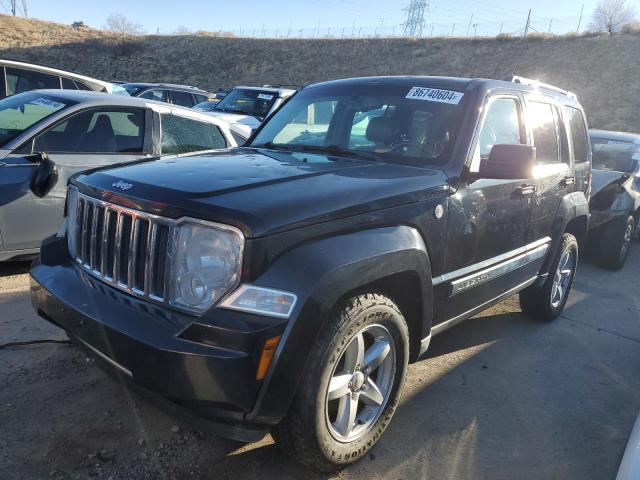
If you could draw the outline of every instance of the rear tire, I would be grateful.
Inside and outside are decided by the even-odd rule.
[[[624,265],[628,256],[636,229],[634,217],[630,215],[629,216],[616,219],[605,226],[600,238],[599,242],[601,254],[600,260],[603,267],[616,271],[621,269]]]
[[[404,317],[393,301],[381,295],[369,293],[352,298],[338,305],[311,350],[306,369],[291,406],[285,418],[272,432],[277,444],[288,454],[312,469],[323,472],[335,471],[362,458],[375,444],[386,429],[398,404],[407,369],[409,353],[409,333]]]
[[[520,292],[519,297],[520,305],[523,312],[531,316],[544,321],[552,321],[560,315],[567,301],[573,282],[578,262],[578,244],[576,239],[572,234],[564,233],[560,247],[550,267],[549,274],[542,287],[531,286]]]

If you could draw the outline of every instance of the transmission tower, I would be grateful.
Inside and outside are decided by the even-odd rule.
[[[429,6],[426,0],[411,0],[409,5],[402,10],[406,12],[406,20],[404,24],[404,36],[417,37],[422,36],[425,25],[425,14],[428,10]]]

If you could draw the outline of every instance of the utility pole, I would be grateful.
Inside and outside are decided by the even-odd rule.
[[[552,23],[553,22],[553,18],[551,18],[549,24],[548,33],[551,33]]]
[[[17,6],[16,4],[17,0],[11,0],[11,10],[12,16],[16,16],[16,10]]]
[[[503,32],[503,29],[504,21],[502,21],[501,24],[500,30],[500,34],[504,33]]]
[[[472,12],[471,16],[467,31],[467,36],[469,36],[471,27],[472,25],[473,20],[473,16],[474,16]]]
[[[473,25],[474,29],[474,39],[476,36],[478,23],[474,23]]]
[[[431,27],[430,36],[433,37],[434,25],[432,22]]]
[[[411,0],[409,5],[402,10],[406,12],[406,20],[404,24],[404,29],[403,36],[418,37],[422,36],[425,25],[425,14],[428,10],[429,6],[426,0]]]
[[[583,3],[580,14],[577,28],[576,33],[579,33],[584,10],[584,5]]]
[[[454,33],[456,25],[455,22],[452,27],[451,36],[452,38],[454,35]]]
[[[532,9],[529,9],[528,18],[527,16],[526,24],[524,28],[523,35],[525,37],[527,36],[530,28],[531,10]]]

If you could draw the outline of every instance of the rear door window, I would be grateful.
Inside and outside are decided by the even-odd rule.
[[[5,74],[4,67],[0,67],[0,98],[4,98],[6,95],[6,91]]]
[[[537,153],[537,162],[539,165],[559,163],[559,156],[560,150],[558,140],[558,131],[556,123],[556,115],[554,115],[554,108],[552,104],[536,101],[529,101],[527,108],[527,119],[532,130]]]
[[[171,103],[182,106],[190,108],[195,104],[193,99],[190,93],[176,90],[171,90]]]
[[[205,150],[227,148],[227,143],[222,133],[218,127],[211,123],[203,122],[188,118],[170,114],[161,114],[161,129],[162,139],[161,148],[162,154],[178,154]]]
[[[567,107],[565,111],[568,117],[568,121],[570,130],[575,162],[580,163],[586,162],[589,160],[588,151],[588,140],[586,126],[582,112],[578,109],[570,107]]]
[[[43,151],[51,153],[139,153],[143,152],[145,115],[143,109],[128,109],[124,110],[89,110],[77,114],[40,135],[35,139],[34,151]]]
[[[10,67],[6,67],[7,94],[12,95],[38,89],[61,89],[60,77],[57,76],[35,71]]]

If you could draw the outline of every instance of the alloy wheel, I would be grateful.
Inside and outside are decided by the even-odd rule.
[[[575,268],[576,259],[574,250],[566,250],[563,254],[558,264],[554,277],[553,285],[551,291],[551,305],[555,308],[562,304],[568,294],[571,281],[572,273]]]
[[[340,442],[352,442],[366,433],[376,422],[385,408],[393,386],[396,368],[396,354],[392,334],[383,325],[375,324],[361,329],[351,340],[338,361],[330,379],[326,394],[325,407],[325,415],[328,428],[332,436]]]

